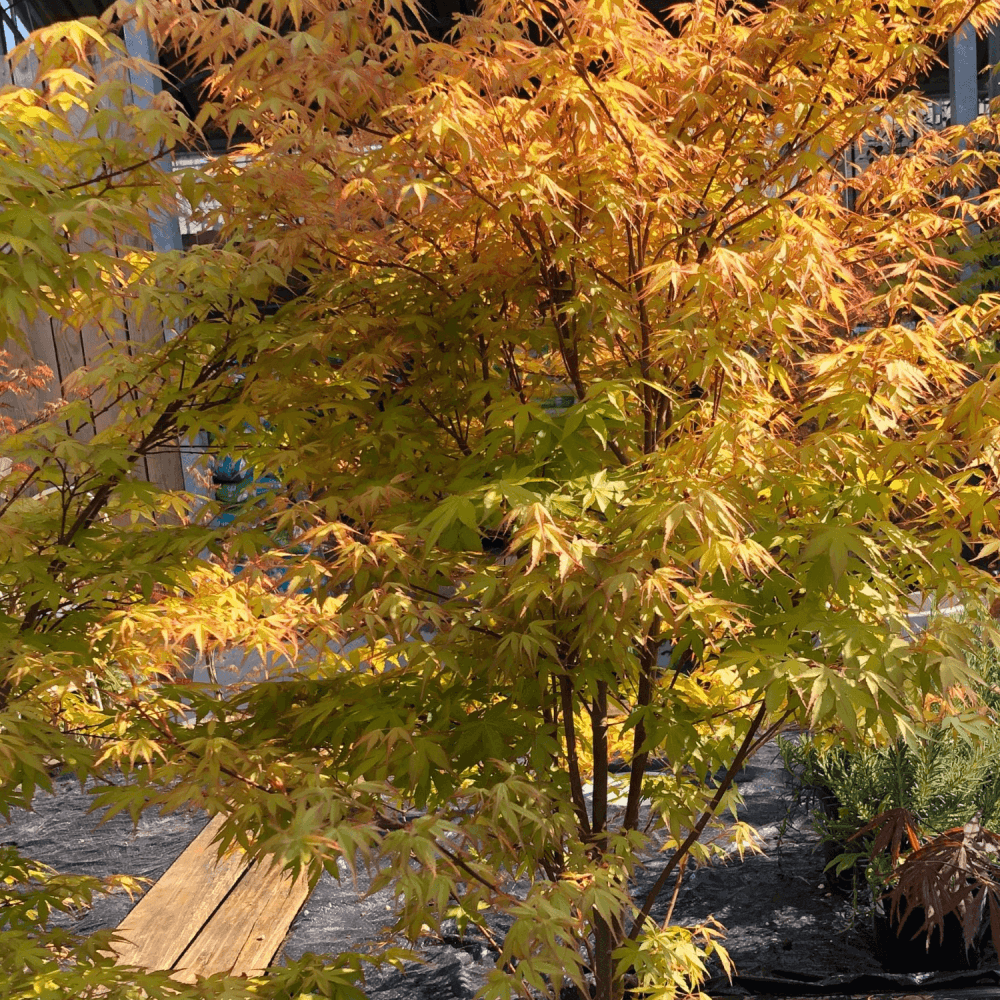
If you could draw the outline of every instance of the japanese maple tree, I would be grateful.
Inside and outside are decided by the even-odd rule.
[[[924,718],[924,697],[972,680],[961,654],[973,635],[965,625],[904,639],[909,593],[987,595],[993,582],[959,553],[998,525],[996,335],[1000,299],[967,263],[999,212],[995,121],[930,132],[916,83],[963,21],[981,31],[1000,18],[1000,2],[816,0],[752,4],[676,3],[658,20],[637,3],[486,0],[440,39],[403,0],[251,0],[237,9],[202,0],[140,0],[97,20],[44,30],[29,41],[47,89],[0,93],[3,335],[17,341],[25,312],[114,325],[128,308],[165,321],[175,332],[71,377],[62,403],[4,441],[13,460],[2,519],[2,803],[29,802],[49,754],[90,775],[118,766],[130,780],[95,791],[96,804],[130,811],[193,804],[228,813],[223,838],[312,873],[378,859],[376,884],[398,887],[394,929],[413,938],[450,917],[480,928],[501,952],[485,996],[557,995],[566,982],[608,1000],[631,988],[666,998],[698,990],[708,956],[724,957],[716,926],[675,927],[666,897],[687,863],[726,849],[710,838],[745,760],[786,723],[841,727],[847,735],[912,733]],[[129,471],[139,456],[200,431],[281,486],[223,530],[210,526],[211,506],[135,482]],[[192,123],[163,94],[148,108],[115,100],[125,54],[110,28],[131,17],[206,79],[205,103]],[[267,676],[228,689],[183,682],[192,642],[201,652],[241,645],[280,655]],[[121,233],[142,231],[174,198],[217,237],[182,253],[121,252]],[[352,990],[360,958],[292,965],[258,991]],[[127,981],[82,944],[71,961],[44,966],[55,996]],[[153,162],[162,149],[195,147],[207,127],[230,135],[231,151],[168,176]],[[844,154],[872,136],[908,141],[855,176]],[[666,852],[652,893],[635,899],[631,877],[652,844]],[[87,442],[73,433],[97,406],[113,416]],[[27,996],[23,954],[11,947],[8,973]],[[69,253],[63,237],[87,232],[94,250]],[[752,831],[738,823],[726,835],[743,851]],[[20,925],[17,948],[44,948]],[[26,259],[37,278],[18,292]]]

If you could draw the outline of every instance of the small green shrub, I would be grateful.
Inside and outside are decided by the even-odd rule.
[[[1000,824],[1000,729],[977,744],[967,743],[945,728],[935,729],[915,748],[900,740],[883,747],[866,747],[854,752],[841,747],[821,750],[808,738],[798,744],[782,739],[779,744],[785,764],[805,785],[829,793],[837,802],[837,814],[817,812],[815,820],[823,836],[843,843],[876,815],[892,808],[906,808],[918,816],[924,829],[937,833],[968,821],[978,810],[986,827]]]
[[[835,876],[853,876],[863,866],[869,885],[881,884],[886,874],[879,858],[871,861],[872,836],[856,836],[874,817],[893,809],[905,809],[916,816],[923,834],[936,835],[967,823],[978,814],[984,829],[1000,830],[1000,724],[978,741],[963,740],[945,720],[931,727],[923,739],[910,745],[902,739],[884,746],[866,746],[857,750],[825,746],[804,735],[798,742],[779,737],[778,744],[786,768],[797,776],[802,788],[814,790],[824,807],[812,816]],[[968,658],[986,682],[976,694],[995,719],[1000,723],[1000,651],[986,642]]]

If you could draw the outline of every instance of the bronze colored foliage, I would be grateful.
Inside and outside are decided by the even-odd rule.
[[[888,896],[892,914],[903,924],[914,909],[921,906],[925,917],[924,925],[918,933],[926,932],[928,945],[935,929],[944,939],[944,917],[950,913],[956,915],[962,924],[964,947],[969,948],[977,936],[987,906],[994,945],[1000,943],[1000,885],[996,880],[997,870],[996,857],[1000,849],[1000,836],[982,828],[975,817],[963,827],[945,831],[914,850],[894,873],[895,884]]]

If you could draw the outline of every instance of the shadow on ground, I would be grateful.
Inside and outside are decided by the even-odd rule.
[[[881,977],[866,918],[855,913],[849,901],[829,892],[823,870],[824,860],[810,822],[811,803],[796,800],[793,781],[782,766],[775,747],[768,744],[742,772],[739,783],[745,802],[739,817],[759,829],[765,854],[740,858],[734,853],[723,861],[686,873],[671,920],[688,925],[714,917],[726,927],[726,946],[746,987],[761,983],[854,980],[861,976]],[[207,821],[201,813],[145,814],[134,831],[130,820],[119,815],[101,827],[87,809],[90,800],[70,775],[54,778],[55,795],[39,794],[33,813],[15,812],[9,824],[0,823],[0,843],[14,843],[28,856],[66,872],[103,876],[118,872],[158,879]],[[366,883],[345,874],[339,883],[326,874],[294,922],[282,950],[291,959],[308,952],[323,954],[364,950],[390,920],[394,902],[391,888],[365,898]],[[408,965],[405,971],[377,970],[368,976],[367,993],[382,1000],[468,1000],[485,980],[497,957],[482,940],[447,937],[443,940],[422,939],[419,949],[426,962]],[[93,908],[75,921],[74,930],[85,933],[118,925],[132,905],[126,894],[120,893],[98,900]],[[667,857],[653,854],[637,879],[637,895],[653,884]],[[662,921],[669,901],[667,890],[652,912]]]

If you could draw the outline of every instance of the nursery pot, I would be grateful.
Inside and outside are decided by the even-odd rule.
[[[858,867],[849,868],[837,873],[835,867],[827,868],[836,858],[850,849],[852,845],[840,842],[826,840],[821,844],[824,858],[824,868],[823,879],[829,890],[841,896],[849,896],[853,893],[855,876]]]
[[[821,843],[824,860],[824,881],[831,891],[843,896],[848,896],[853,892],[856,867],[847,869],[837,874],[834,867],[827,867],[840,855],[851,850],[853,846],[845,840],[833,840],[825,836]],[[814,790],[823,813],[829,819],[835,819],[839,816],[840,803],[833,791],[825,786],[815,786]]]
[[[989,922],[983,922],[968,949],[964,945],[961,921],[953,912],[945,914],[943,941],[939,929],[933,929],[928,943],[927,932],[921,930],[925,919],[924,907],[916,906],[901,926],[898,919],[906,910],[907,903],[904,899],[896,917],[891,917],[889,902],[880,900],[872,911],[875,951],[884,969],[891,972],[952,971],[976,969],[980,966]]]

